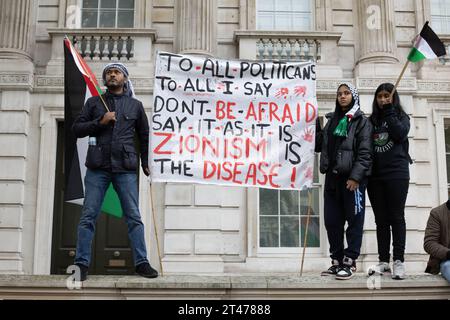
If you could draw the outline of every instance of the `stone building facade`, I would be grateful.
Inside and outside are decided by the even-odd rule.
[[[0,0],[0,273],[51,274],[56,179],[58,123],[64,119],[64,61],[62,40],[65,35],[78,40],[79,48],[98,77],[106,61],[122,59],[129,67],[138,96],[151,116],[155,51],[159,50],[234,59],[251,59],[316,60],[318,65],[317,91],[321,117],[334,108],[336,86],[343,81],[353,82],[360,90],[363,111],[370,113],[374,90],[382,81],[394,82],[403,67],[414,37],[428,19],[448,48],[450,44],[450,1],[416,0],[282,0],[111,0],[92,1],[72,0]],[[140,176],[140,202],[152,264],[158,267],[158,242],[165,273],[202,273],[299,272],[302,249],[301,236],[293,237],[283,217],[283,208],[296,204],[300,209],[290,215],[297,229],[304,223],[304,194],[287,194],[256,189],[182,184],[154,184],[150,190],[148,181]],[[411,118],[410,153],[414,161],[406,210],[407,232],[406,260],[408,272],[422,272],[427,258],[422,248],[425,225],[430,209],[447,200],[450,180],[450,65],[448,56],[438,61],[428,61],[410,65],[399,88],[402,104]],[[318,272],[329,264],[327,240],[323,224],[322,177],[317,175],[313,196],[314,226],[310,231],[314,236],[313,244],[306,249],[305,271]],[[376,234],[373,214],[368,203],[360,267],[365,268],[377,260]],[[149,195],[153,195],[156,221],[153,220]]]

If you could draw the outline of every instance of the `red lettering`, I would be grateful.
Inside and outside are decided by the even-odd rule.
[[[234,166],[233,175],[233,182],[237,184],[242,184],[242,182],[237,180],[236,179],[237,176],[243,172],[239,170],[238,169],[239,166],[243,166],[244,164],[245,163],[237,162],[236,162]]]
[[[279,188],[281,186],[279,185],[278,185],[273,182],[273,178],[278,176],[278,172],[274,172],[279,168],[281,168],[281,164],[276,164],[272,166],[269,173],[269,182],[271,186],[275,188]]]
[[[279,121],[280,121],[280,119],[276,113],[278,110],[278,105],[275,103],[271,102],[270,105],[269,117],[269,121],[272,122],[274,118]]]
[[[263,186],[266,185],[268,178],[267,174],[263,168],[263,166],[266,167],[268,167],[268,164],[265,162],[260,162],[258,166],[259,171],[262,173],[264,179],[263,181],[257,180],[258,183]]]
[[[204,179],[210,179],[214,176],[217,166],[213,162],[209,161],[205,161],[204,163],[203,176]],[[208,172],[208,166],[209,164],[212,168],[212,172],[210,174],[206,173]]]
[[[202,147],[202,153],[204,157],[206,154],[206,150],[208,145],[214,156],[219,157],[219,151],[218,147],[219,143],[219,138],[216,138],[216,146],[213,146],[211,141],[209,140],[205,137],[203,137],[202,142],[203,142]]]
[[[250,105],[249,105],[245,119],[248,120],[252,117],[253,118],[252,120],[256,121],[258,120],[256,115],[255,108],[253,102],[250,102]]]
[[[192,153],[196,153],[199,150],[200,146],[200,140],[198,136],[194,135],[190,135],[186,137],[185,142],[185,148],[188,152]],[[192,146],[189,145],[189,139],[191,139],[192,140],[194,145],[193,149],[188,149]]]
[[[266,159],[267,145],[267,141],[266,139],[262,139],[258,144],[256,144],[252,141],[249,138],[246,142],[246,155],[245,153],[246,158],[249,158],[250,156],[251,148],[252,148],[257,151],[258,155],[259,153],[259,151],[262,150],[262,159]]]
[[[154,135],[157,136],[161,136],[165,137],[161,143],[157,146],[156,146],[154,150],[154,154],[163,155],[169,155],[174,153],[171,151],[161,151],[161,149],[167,142],[171,140],[171,138],[176,134],[172,133],[165,133],[155,132]]]
[[[286,119],[290,119],[289,120],[292,126],[294,123],[294,122],[290,108],[289,104],[285,104],[283,112],[282,120],[281,118],[282,123],[285,123]]]
[[[235,103],[231,102],[227,102],[219,100],[216,104],[216,118],[219,120],[225,119],[232,120],[237,119],[233,116],[232,111],[232,107],[236,105]]]
[[[222,179],[226,181],[231,181],[233,178],[233,173],[231,169],[232,165],[232,163],[230,162],[224,162],[223,167],[223,171],[224,171],[229,175],[227,176],[222,176]],[[220,179],[220,177],[217,178]]]
[[[251,165],[250,163],[247,174],[245,181],[245,184],[248,184],[248,182],[251,178],[252,180],[251,184],[256,186],[256,166],[253,162]]]
[[[306,123],[309,123],[315,120],[316,118],[317,111],[315,106],[309,103],[307,103],[306,106]],[[309,116],[309,112],[312,108],[312,114],[313,115]]]
[[[230,149],[230,156],[235,159],[238,159],[242,158],[242,153],[243,155],[242,148],[240,147],[242,144],[242,138],[238,137],[234,137],[232,141],[232,146],[235,151],[237,151],[237,154],[232,154]],[[239,142],[239,145],[235,144],[238,142]]]

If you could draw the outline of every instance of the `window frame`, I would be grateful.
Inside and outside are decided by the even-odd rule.
[[[256,257],[275,257],[284,256],[291,257],[294,255],[298,255],[302,253],[304,248],[303,246],[295,247],[260,247],[260,230],[261,215],[260,208],[260,192],[259,188],[256,193],[256,221],[255,238],[256,244],[253,245],[256,250]],[[311,217],[319,217],[319,231],[320,247],[306,247],[306,254],[321,257],[328,251],[328,241],[326,235],[326,231],[324,223],[324,210],[323,189],[325,179],[324,175],[320,173],[319,168],[317,168],[318,172],[318,181],[313,183],[313,188],[318,189],[318,203],[319,211],[318,215],[311,215]],[[319,114],[319,118],[321,122],[324,127],[326,119],[324,115]],[[308,216],[299,214],[300,227],[301,229],[301,219]],[[320,155],[317,155],[317,165],[320,166]],[[280,210],[280,201],[278,201],[278,210]],[[302,240],[300,237],[299,244],[301,245]]]
[[[124,29],[135,28],[136,26],[137,12],[136,8],[139,0],[134,0],[134,5],[133,9],[119,9],[119,0],[116,1],[116,8],[110,11],[114,10],[115,14],[115,27],[99,27],[100,22],[101,2],[103,0],[98,0],[98,4],[96,9],[94,8],[89,8],[85,9],[83,5],[83,0],[78,0],[79,4],[80,12],[80,27],[83,29]],[[118,16],[120,11],[133,11],[133,22],[131,27],[118,27]],[[83,27],[83,14],[86,10],[96,11],[97,15],[96,22],[96,27]]]
[[[430,23],[434,31],[438,34],[446,34],[444,35],[450,34],[450,4],[449,2],[448,7],[445,8],[445,15],[434,15],[432,14],[433,10],[433,5],[432,0],[429,0],[429,11]],[[434,24],[433,22],[434,17],[446,17],[448,21],[447,24],[448,26],[446,30],[442,31],[438,30]],[[441,5],[438,5],[438,10],[435,11],[440,12],[442,12],[444,8],[441,7]]]
[[[310,13],[311,15],[311,20],[310,25],[308,30],[285,29],[278,29],[274,28],[270,31],[290,32],[289,31],[307,32],[311,32],[315,31],[316,27],[316,9],[315,0],[307,0],[310,1],[311,9]],[[260,31],[265,31],[268,29],[259,29],[258,25],[259,21],[259,1],[261,0],[254,0],[255,2],[255,30]],[[296,0],[291,0],[294,1]],[[275,12],[277,11],[272,11]]]
[[[437,153],[437,172],[440,174],[437,174],[438,184],[438,192],[439,204],[446,202],[448,200],[449,182],[447,179],[446,148],[445,143],[445,119],[450,119],[450,110],[444,106],[439,106],[432,109],[433,120],[435,128],[435,134]]]

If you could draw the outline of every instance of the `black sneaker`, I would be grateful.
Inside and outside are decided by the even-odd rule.
[[[139,275],[143,277],[150,278],[154,278],[158,277],[158,271],[152,268],[148,262],[144,262],[146,263],[142,263],[137,266],[136,267],[136,273]]]
[[[75,264],[80,270],[80,277],[79,281],[83,281],[87,280],[88,272],[88,267],[81,264]]]
[[[356,263],[353,259],[346,257],[345,257],[343,261],[343,265],[341,265],[336,275],[336,279],[341,280],[346,280],[351,279],[356,271]]]
[[[339,261],[335,259],[333,259],[332,262],[332,266],[326,270],[321,272],[321,276],[334,276],[338,273],[339,267]]]

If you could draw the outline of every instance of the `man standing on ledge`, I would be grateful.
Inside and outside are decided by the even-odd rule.
[[[85,179],[85,195],[81,218],[79,223],[75,263],[81,270],[81,281],[86,280],[91,257],[91,244],[94,236],[96,221],[101,209],[106,191],[111,181],[119,197],[128,227],[128,234],[131,244],[136,269],[136,273],[144,277],[153,278],[158,277],[158,272],[151,267],[148,261],[144,236],[144,228],[138,206],[138,185],[136,172],[139,162],[134,143],[135,131],[139,139],[141,164],[146,177],[150,175],[148,164],[149,129],[148,120],[141,102],[135,99],[127,68],[123,64],[117,63],[107,64],[103,71],[103,79],[108,91],[102,96],[109,109],[108,113],[100,97],[89,98],[72,128],[77,138],[89,136],[89,146],[85,164],[87,168]]]

